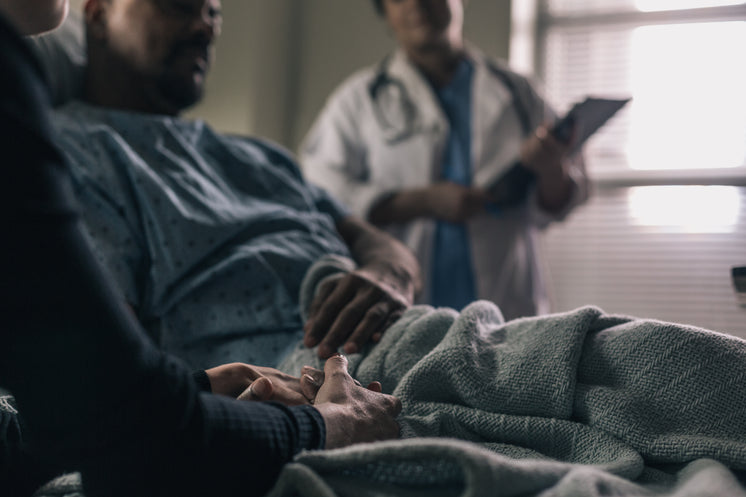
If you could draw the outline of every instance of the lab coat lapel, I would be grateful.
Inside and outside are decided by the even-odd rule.
[[[393,55],[388,71],[391,78],[400,81],[405,87],[411,99],[417,114],[416,122],[417,134],[426,135],[426,139],[416,139],[411,142],[415,148],[411,150],[420,161],[428,167],[428,177],[422,179],[427,182],[436,180],[440,177],[442,158],[449,130],[448,121],[441,108],[432,89],[421,73],[409,62],[405,53],[401,50],[397,50]]]
[[[522,129],[513,105],[514,96],[497,78],[488,67],[486,57],[481,51],[467,43],[467,54],[475,67],[472,96],[472,146],[473,184],[480,186],[485,186],[498,177],[513,164],[519,155],[522,138]]]

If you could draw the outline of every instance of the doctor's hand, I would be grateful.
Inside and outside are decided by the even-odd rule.
[[[339,354],[326,361],[324,370],[325,379],[315,399],[314,406],[321,414],[326,424],[326,449],[342,447],[356,443],[370,442],[395,438],[399,437],[399,426],[396,419],[402,408],[401,402],[394,397],[369,388],[364,388],[354,381],[347,372],[347,359]]]
[[[396,289],[382,281],[374,268],[364,267],[347,274],[341,278],[328,280],[320,285],[316,295],[309,308],[309,316],[305,326],[304,344],[308,347],[318,346],[318,356],[323,359],[330,357],[344,344],[343,350],[348,354],[356,353],[369,341],[378,342],[384,331],[400,317],[412,301]]]
[[[469,187],[448,181],[444,181],[432,185],[426,188],[425,203],[430,212],[430,217],[443,221],[454,223],[464,223],[476,215],[483,212],[488,201],[486,193],[480,189],[473,187]]]
[[[559,211],[565,206],[572,196],[573,183],[569,176],[570,163],[569,154],[574,141],[572,137],[567,144],[561,142],[552,135],[547,125],[542,125],[527,139],[523,143],[521,147],[521,164],[536,175],[539,199],[543,207],[549,211]]]
[[[571,149],[572,139],[569,144],[564,144],[555,138],[551,133],[547,125],[542,125],[537,128],[533,134],[522,143],[520,155],[522,164],[528,169],[538,176],[549,174],[555,174],[563,170],[565,159]]]

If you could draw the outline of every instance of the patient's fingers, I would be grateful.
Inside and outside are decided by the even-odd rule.
[[[374,392],[381,393],[382,391],[382,387],[381,383],[377,381],[373,381],[367,386],[368,390],[370,390]]]
[[[309,366],[303,366],[301,370],[301,376],[300,380],[301,384],[301,388],[304,395],[309,402],[314,403],[316,395],[323,384],[325,379],[325,372]],[[373,381],[368,384],[367,389],[377,393],[382,393],[382,384],[378,381]],[[358,380],[353,379],[353,382],[358,386],[362,386]]]
[[[352,354],[357,352],[372,338],[373,334],[381,330],[389,315],[389,303],[385,302],[378,302],[369,308],[345,344],[344,349],[345,353]]]
[[[321,293],[317,296],[319,304],[313,318],[309,318],[305,328],[304,344],[308,347],[312,347],[318,344],[332,325],[338,315],[342,310],[355,295],[355,290],[350,288],[353,284],[347,276],[337,283],[325,299]]]
[[[357,296],[347,304],[337,316],[334,322],[324,338],[319,345],[318,353],[319,357],[324,358],[331,356],[342,344],[346,343],[361,323],[365,321],[368,312],[372,309],[375,315],[381,312],[386,312],[386,303],[381,301],[384,293],[377,287],[370,285],[360,285],[357,289]],[[375,330],[364,328],[358,335],[359,345],[353,347],[349,353],[355,353],[367,341]]]
[[[324,418],[326,425],[326,448],[330,449],[360,442],[369,442],[394,438],[399,435],[399,426],[396,419],[402,408],[401,402],[394,397],[356,386],[354,382],[347,371],[347,359],[343,356],[335,355],[325,363],[326,381],[318,393],[315,406]]]
[[[383,325],[380,330],[374,333],[371,337],[371,342],[378,343],[382,337],[384,332],[400,319],[406,309],[402,305],[401,308],[398,308],[389,313],[388,317]]]
[[[363,275],[353,272],[336,281],[334,288],[330,291],[330,286],[319,289],[318,299],[314,301],[315,313],[307,322],[305,328],[304,344],[309,347],[318,346],[318,357],[327,359],[345,343],[345,353],[356,353],[370,340],[379,341],[383,331],[400,316],[407,304],[398,300],[378,284]]]
[[[318,312],[326,300],[335,289],[340,280],[338,279],[328,279],[319,286],[309,307],[307,324],[316,318]]]

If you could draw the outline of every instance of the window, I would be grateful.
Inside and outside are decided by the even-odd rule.
[[[513,0],[513,34],[511,42],[511,64],[541,81],[548,100],[560,113],[587,95],[632,97],[633,101],[588,141],[584,151],[588,169],[595,188],[593,199],[562,224],[548,230],[545,237],[557,311],[597,303],[603,310],[686,323],[746,337],[746,308],[738,306],[730,277],[730,266],[746,265],[746,68],[742,47],[746,47],[746,1],[734,0]]]
[[[746,165],[746,74],[742,47],[746,47],[746,3],[727,0],[544,0],[540,5],[538,18],[537,73],[545,83],[547,96],[561,110],[588,94],[632,96],[634,101],[585,149],[592,171],[602,174],[622,169],[643,170],[702,170],[738,168]],[[684,5],[701,8],[683,9]]]

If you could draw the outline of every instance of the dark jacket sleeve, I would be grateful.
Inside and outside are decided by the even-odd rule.
[[[41,461],[26,450],[23,443],[21,426],[17,413],[3,405],[6,401],[0,401],[0,487],[4,495],[19,496],[31,495],[37,489],[63,471],[55,465]]]
[[[301,450],[323,448],[325,437],[324,421],[314,408],[242,402],[200,392],[189,370],[181,362],[158,351],[125,307],[123,297],[113,289],[104,270],[97,265],[81,229],[66,169],[54,145],[48,125],[48,95],[29,48],[0,17],[0,148],[3,154],[4,179],[0,184],[0,220],[6,233],[0,246],[0,313],[5,317],[0,332],[0,385],[15,395],[19,418],[3,416],[4,458],[5,469],[21,463],[12,452],[21,433],[25,449],[52,465],[64,462],[66,469],[81,470],[87,495],[228,495],[264,492],[274,481],[283,465]]]

